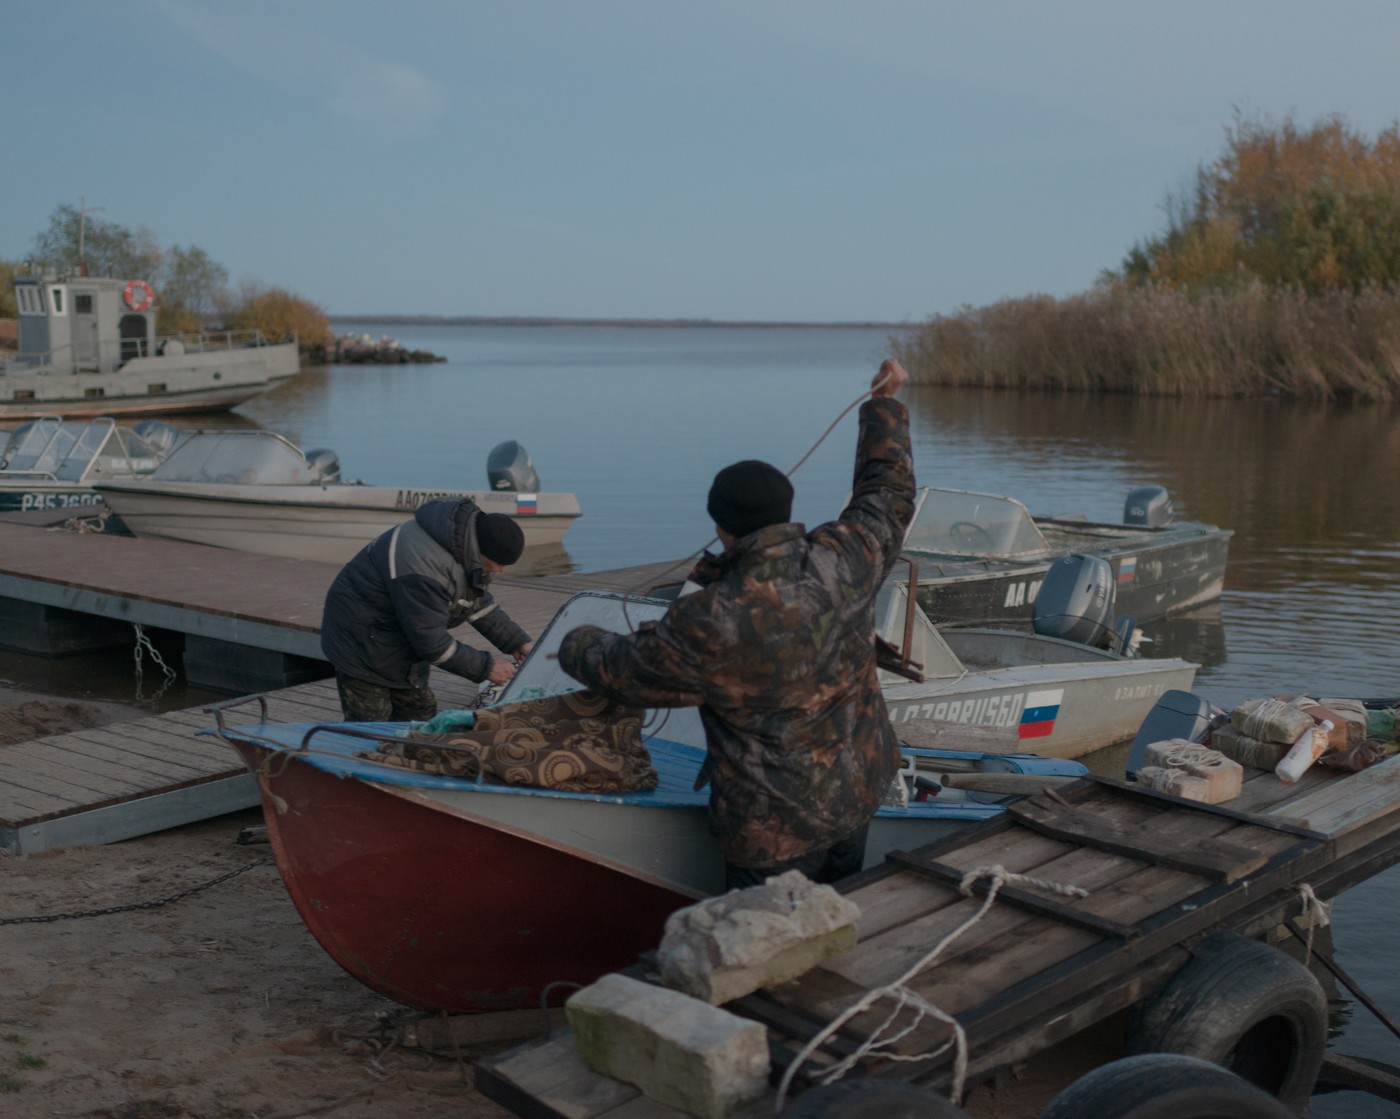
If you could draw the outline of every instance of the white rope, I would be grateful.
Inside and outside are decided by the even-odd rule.
[[[1330,924],[1330,904],[1319,898],[1310,884],[1302,882],[1297,888],[1303,904],[1300,920],[1307,921],[1307,933],[1304,965],[1307,966],[1310,962],[1313,949],[1314,931],[1316,927],[1325,927]]]
[[[780,1083],[775,1104],[775,1114],[782,1112],[793,1077],[819,1046],[852,1019],[886,996],[895,1000],[895,1008],[855,1051],[815,1077],[822,1086],[840,1079],[864,1057],[874,1055],[890,1061],[918,1061],[935,1058],[955,1045],[954,1075],[948,1098],[956,1104],[962,1095],[968,1064],[967,1042],[964,1028],[952,1017],[904,985],[927,967],[951,944],[980,921],[989,910],[1001,888],[1008,883],[1023,883],[1072,897],[1088,897],[1088,891],[1080,887],[1051,882],[1008,871],[1000,865],[979,866],[965,873],[958,888],[963,895],[970,896],[977,880],[989,879],[986,898],[978,910],[890,983],[871,990],[820,1030],[789,1064]],[[953,1037],[935,1049],[912,1055],[898,1054],[889,1048],[915,1030],[924,1017],[932,1017],[952,1027]],[[906,1007],[916,1010],[914,1021],[889,1037],[882,1036]]]

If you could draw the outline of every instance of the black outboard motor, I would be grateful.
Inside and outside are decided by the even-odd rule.
[[[1170,495],[1164,487],[1154,485],[1138,487],[1131,490],[1126,500],[1123,517],[1123,524],[1147,527],[1161,527],[1171,523],[1174,514]]]
[[[497,445],[489,454],[487,464],[488,479],[492,490],[534,493],[539,492],[539,479],[527,452],[518,442],[511,440]]]
[[[1052,562],[1043,580],[1032,608],[1032,627],[1035,633],[1130,655],[1132,634],[1136,627],[1134,619],[1124,618],[1114,625],[1115,583],[1111,564],[1101,557],[1082,554],[1071,554]]]
[[[339,483],[341,479],[341,471],[339,459],[335,451],[325,448],[317,448],[304,452],[308,465],[319,483]]]

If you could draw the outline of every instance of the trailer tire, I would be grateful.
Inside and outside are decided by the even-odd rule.
[[[1123,1058],[1102,1066],[1073,1082],[1042,1111],[1039,1119],[1294,1119],[1294,1113],[1276,1098],[1221,1067],[1198,1058],[1176,1054],[1150,1053]]]
[[[1196,1057],[1223,1066],[1300,1113],[1307,1105],[1325,1054],[1328,1022],[1327,999],[1318,981],[1300,962],[1267,945],[1230,932],[1208,938],[1160,992],[1134,1009],[1129,1019],[1127,1050],[1130,1054],[1165,1053]]]
[[[806,1090],[783,1110],[783,1119],[969,1119],[967,1112],[933,1091],[908,1082],[871,1078],[844,1080]]]

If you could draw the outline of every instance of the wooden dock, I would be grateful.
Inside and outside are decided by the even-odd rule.
[[[330,669],[319,653],[319,626],[324,595],[340,567],[166,541],[60,530],[66,513],[0,515],[0,643],[27,652],[61,652],[73,648],[113,647],[129,658],[137,625],[184,634],[184,667],[191,684],[237,694],[267,693],[273,720],[297,722],[339,721],[341,714]],[[89,843],[107,843],[253,806],[260,802],[254,782],[227,744],[196,732],[213,724],[213,717],[193,708],[0,748],[0,846],[15,854]],[[494,597],[529,632],[537,636],[568,597],[583,590],[643,591],[675,569],[671,562],[596,574],[494,579]],[[476,696],[475,684],[435,670],[431,679],[442,708],[469,706]],[[456,632],[467,643],[483,643],[469,625]],[[59,649],[34,648],[33,636],[58,642]],[[288,678],[308,681],[280,687]]]
[[[956,1019],[967,1039],[967,1085],[986,1081],[1149,996],[1184,965],[1197,941],[1226,929],[1258,939],[1304,911],[1304,885],[1325,900],[1400,860],[1400,757],[1355,775],[1313,771],[1310,781],[1291,787],[1255,770],[1237,801],[1208,807],[1095,776],[1012,804],[1004,817],[915,852],[899,853],[839,887],[861,910],[858,944],[792,982],[736,1000],[728,1009],[766,1025],[776,1085],[796,1055],[829,1023],[873,992],[907,975],[902,986]],[[682,1113],[585,1067],[568,1031],[483,1061],[477,1073],[479,1090],[526,1119],[680,1119]],[[955,1076],[950,1030],[931,1017],[916,1024],[906,1008],[894,1024],[911,1028],[888,1049],[910,1063],[873,1055],[853,1074],[912,1080],[946,1094]],[[796,1094],[810,1075],[869,1042],[896,1004],[886,999],[857,1014],[819,1048],[793,1081]],[[1089,892],[1068,898],[1033,882],[1009,881],[983,916],[930,962],[926,953],[985,904],[987,879],[967,897],[958,887],[965,873],[988,866]],[[774,1091],[739,1115],[772,1115]],[[655,981],[643,963],[633,973]]]

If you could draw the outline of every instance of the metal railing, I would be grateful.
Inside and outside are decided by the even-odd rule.
[[[186,354],[230,351],[275,345],[265,339],[259,329],[233,331],[204,331],[158,337],[154,339],[140,338],[109,340],[94,343],[68,344],[49,351],[36,353],[19,352],[0,356],[0,373],[21,367],[28,372],[113,372],[130,360],[154,355],[172,357]]]

